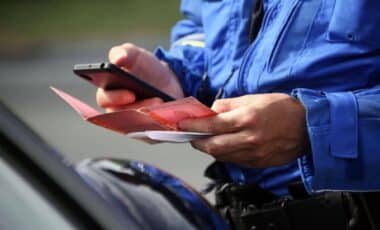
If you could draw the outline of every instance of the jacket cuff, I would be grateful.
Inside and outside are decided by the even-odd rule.
[[[305,155],[298,159],[298,163],[301,171],[302,179],[308,192],[313,193],[329,190],[346,190],[348,187],[347,182],[351,176],[350,170],[350,162],[359,157],[358,152],[358,110],[355,96],[350,92],[330,93],[326,93],[319,91],[304,89],[297,89],[292,92],[303,104],[306,109],[307,128],[311,145],[311,153]]]
[[[172,70],[179,80],[185,95],[188,95],[188,93],[184,87],[185,85],[186,87],[186,82],[184,81],[183,70],[182,62],[178,59],[171,55],[170,54],[170,53],[166,51],[161,47],[157,47],[154,51],[153,53],[159,60],[163,61],[168,64],[169,68]]]

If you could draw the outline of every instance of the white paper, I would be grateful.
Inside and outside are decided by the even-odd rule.
[[[212,136],[214,134],[208,133],[191,132],[179,131],[142,131],[140,132],[132,132],[127,134],[127,138],[128,137],[136,139],[145,139],[147,138],[156,141],[172,142],[179,143],[187,142]]]

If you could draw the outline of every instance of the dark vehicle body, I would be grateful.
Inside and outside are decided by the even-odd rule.
[[[4,106],[0,106],[0,229],[156,229],[160,227],[167,229],[228,229],[228,225],[213,207],[196,192],[180,180],[161,170],[142,162],[126,160],[104,159],[87,160],[76,166],[72,165],[54,149],[48,145]]]

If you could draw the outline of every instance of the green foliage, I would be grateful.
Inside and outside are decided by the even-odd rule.
[[[62,40],[68,40],[91,37],[110,38],[117,37],[124,34],[150,34],[161,33],[168,34],[169,29],[179,17],[179,0],[167,0],[163,1],[147,0],[115,0],[111,1],[91,0],[78,1],[72,0],[20,0],[16,1],[1,2],[0,15],[0,41],[37,41]]]

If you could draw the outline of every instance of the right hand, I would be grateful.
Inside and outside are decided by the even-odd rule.
[[[165,62],[161,61],[150,52],[144,49],[129,43],[126,43],[119,46],[112,47],[109,53],[109,61],[114,64],[122,68],[148,82],[159,89],[175,98],[183,98],[183,91],[177,78]],[[107,112],[116,111],[132,107],[139,107],[163,103],[161,99],[157,98],[152,98],[135,102],[135,94],[131,91],[122,89],[114,90],[108,90],[98,89],[96,97],[98,105],[106,110]]]

